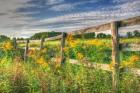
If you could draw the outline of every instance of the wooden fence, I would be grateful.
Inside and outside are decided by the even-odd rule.
[[[119,78],[120,68],[119,70],[120,62],[120,51],[119,46],[120,48],[119,38],[118,29],[121,27],[131,26],[136,25],[140,25],[140,16],[137,17],[128,19],[117,21],[116,21],[109,23],[97,26],[91,27],[84,29],[79,30],[71,32],[73,36],[74,35],[89,33],[102,31],[111,30],[112,38],[112,57],[113,69],[110,69],[109,65],[105,64],[86,63],[85,65],[87,66],[91,66],[95,68],[104,69],[102,70],[112,71],[112,89],[113,93],[118,93]],[[64,33],[64,31],[61,35],[53,37],[40,40],[18,40],[17,42],[15,38],[14,41],[14,46],[15,50],[17,47],[17,43],[23,42],[27,43],[26,44],[24,55],[24,60],[27,60],[27,53],[29,49],[29,43],[32,42],[40,42],[40,49],[39,47],[40,51],[43,47],[45,41],[46,42],[52,40],[61,39],[61,62],[64,63],[65,61],[65,59],[64,50],[63,50],[65,46],[65,42],[67,33]],[[138,69],[131,69],[131,71],[135,73],[135,74],[140,76],[140,70]],[[77,64],[79,63],[75,60],[70,60],[70,63]],[[127,46],[121,45],[124,47],[121,47],[125,50],[124,48],[127,48]],[[140,51],[140,49],[136,50],[139,51]]]

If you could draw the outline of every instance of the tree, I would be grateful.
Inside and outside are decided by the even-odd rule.
[[[112,35],[108,34],[107,33],[106,38],[111,38],[111,36]]]
[[[97,38],[106,38],[106,34],[102,33],[98,33],[100,34],[97,34]]]
[[[84,38],[86,39],[90,39],[95,38],[95,33],[94,32],[92,33],[88,33],[84,34]]]
[[[133,37],[133,33],[131,32],[127,32],[127,36],[128,38],[132,38]]]
[[[86,33],[82,34],[74,35],[74,38],[80,38],[78,39],[82,38],[87,39],[91,39],[95,38],[95,32],[91,33]]]
[[[10,38],[4,35],[0,35],[0,42],[6,41],[11,39]]]
[[[136,30],[133,32],[134,36],[135,37],[140,37],[140,32],[137,30]]]
[[[51,31],[53,32],[43,32],[37,33],[30,37],[30,39],[40,39],[44,38],[53,37],[61,34],[61,32],[55,32]]]

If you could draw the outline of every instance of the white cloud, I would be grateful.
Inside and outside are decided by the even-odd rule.
[[[4,34],[12,36],[29,36],[37,32],[52,31],[71,31],[96,25],[101,24],[115,20],[125,19],[131,17],[140,16],[140,9],[139,4],[140,6],[140,1],[138,0],[133,1],[131,0],[112,0],[115,2],[120,4],[117,5],[101,11],[100,10],[96,11],[82,12],[76,13],[66,14],[62,16],[54,17],[48,18],[50,19],[44,19],[35,21],[34,22],[32,17],[25,16],[28,14],[38,13],[38,11],[34,12],[26,12],[22,13],[16,12],[16,10],[22,7],[31,6],[33,6],[25,3],[30,0],[1,0],[0,3],[0,18],[1,22],[0,27],[0,34]],[[87,3],[95,3],[99,1],[97,0],[83,0],[80,2],[72,3],[74,4],[67,3],[63,0],[47,0],[47,4],[53,6],[48,9],[55,11],[65,11],[73,9],[79,5]],[[131,1],[132,2],[127,2],[127,1]],[[115,7],[115,9],[112,8]]]
[[[119,34],[122,36],[126,36],[127,34],[127,32],[132,32],[136,30],[138,30],[140,33],[140,25],[137,25],[133,26],[123,27],[119,28]]]
[[[64,2],[64,0],[46,0],[47,2],[46,3],[47,5],[51,5],[58,4]]]
[[[72,4],[58,4],[60,5],[51,6],[53,7],[49,8],[50,10],[57,11],[65,11],[69,10],[74,9],[74,5]]]
[[[79,5],[81,5],[89,3],[95,3],[101,0],[84,0],[79,2],[71,3],[64,3],[64,1],[62,0],[58,0],[56,3],[56,0],[51,0],[55,2],[52,2],[53,4],[57,3],[57,4],[50,7],[49,9],[55,11],[61,11],[59,12],[65,11],[69,11],[75,9],[77,9],[75,8]]]

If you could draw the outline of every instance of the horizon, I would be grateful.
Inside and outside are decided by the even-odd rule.
[[[6,0],[2,0],[4,1],[0,1],[0,21],[1,19],[2,23],[0,26],[0,34],[3,34],[12,37],[29,37],[35,33],[44,32],[54,31],[59,32],[68,32],[81,29],[98,25],[118,20],[125,19],[132,17],[140,16],[140,9],[139,4],[140,6],[140,1],[138,0],[87,0],[38,0],[10,0],[12,1]],[[126,30],[130,31],[131,30],[140,30],[140,26],[138,25],[136,26],[124,28],[121,28],[120,33],[122,30],[122,32]]]

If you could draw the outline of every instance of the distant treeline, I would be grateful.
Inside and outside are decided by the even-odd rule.
[[[39,32],[41,33],[37,33],[30,37],[30,39],[39,39],[51,37],[56,36],[61,34],[61,32]]]
[[[75,34],[74,38],[82,38],[87,39],[100,38],[111,38],[111,35],[109,34],[100,33],[96,35],[94,32],[93,33],[89,33],[76,35]]]
[[[4,35],[0,35],[0,42],[6,41],[10,40],[10,38]]]
[[[94,32],[92,33],[88,33],[84,34],[74,35],[74,38],[81,38],[86,39],[101,38],[111,38],[111,35],[109,34],[100,33],[96,34]],[[29,38],[27,39],[40,39],[44,38],[53,37],[61,34],[63,32],[39,32],[41,33],[37,33],[32,36]],[[126,38],[127,37],[129,38],[140,37],[140,32],[137,30],[136,30],[132,32],[127,32]],[[11,39],[10,38],[4,35],[0,35],[0,42],[6,41]],[[24,38],[16,38],[19,40],[24,40]]]
[[[100,33],[96,34],[95,32],[91,33],[87,33],[76,35],[74,35],[74,38],[78,38],[81,39],[79,38],[87,39],[100,38],[111,38],[111,34]],[[62,34],[62,32],[39,32],[41,33],[37,33],[30,37],[29,39],[36,39],[47,38],[56,36]],[[127,32],[127,37],[129,38],[136,37],[140,37],[140,32],[137,30],[136,30],[132,32]],[[25,38],[19,38],[18,39],[22,40]]]
[[[132,32],[127,32],[127,37],[130,38],[136,37],[140,37],[140,32],[137,30],[136,30]]]

